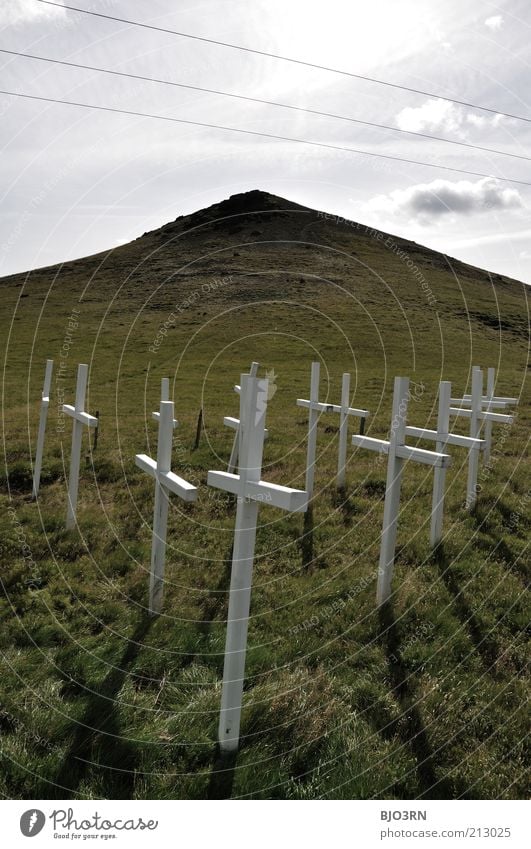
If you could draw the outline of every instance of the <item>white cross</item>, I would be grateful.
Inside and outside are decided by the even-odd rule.
[[[238,747],[246,651],[257,521],[260,503],[266,503],[291,512],[305,512],[308,498],[307,492],[278,485],[261,480],[261,473],[268,390],[268,380],[253,378],[249,375],[242,374],[241,378],[238,474],[214,471],[209,471],[207,481],[209,485],[237,495],[237,504],[228,615],[219,730],[220,749],[224,751],[235,751]]]
[[[149,597],[149,615],[158,615],[162,607],[169,493],[173,492],[186,502],[195,501],[198,488],[171,472],[172,439],[174,424],[174,403],[169,401],[161,401],[159,421],[157,453],[156,461],[144,454],[135,455],[136,465],[156,480],[153,524]]]
[[[449,432],[451,383],[443,380],[439,385],[439,400],[437,430],[406,426],[406,435],[436,441],[436,453],[445,453],[447,445],[453,445],[468,448],[469,455],[473,452],[477,453],[484,448],[484,440],[463,436]],[[430,545],[435,546],[441,541],[442,535],[445,489],[446,467],[435,467],[434,474],[430,536]]]
[[[447,454],[425,450],[405,445],[407,411],[409,395],[409,378],[396,377],[394,383],[392,417],[389,440],[381,440],[359,435],[352,436],[352,441],[354,445],[388,455],[387,477],[377,587],[377,604],[381,605],[390,599],[391,585],[394,563],[400,497],[401,481],[404,460],[410,460],[434,467],[449,467],[452,458]]]
[[[228,473],[234,473],[238,460],[239,430],[240,420],[234,417],[226,416],[228,417],[224,417],[224,424],[236,431],[234,437],[231,453],[227,469]],[[259,362],[253,361],[251,364],[249,375],[254,378],[257,376],[259,366]],[[241,389],[240,385],[236,384],[234,386],[234,390],[239,396]]]
[[[88,364],[79,364],[78,369],[76,389],[75,406],[64,404],[62,408],[65,413],[73,418],[73,425],[67,511],[66,527],[70,529],[75,526],[79,479],[83,424],[92,427],[98,427],[98,419],[84,411],[88,369]]]
[[[49,400],[53,367],[53,360],[48,358],[46,365],[44,382],[41,399],[41,404],[38,435],[37,440],[33,479],[32,497],[37,498],[39,490],[46,424],[49,404]]]
[[[310,399],[297,399],[297,406],[309,409],[306,473],[305,488],[311,498],[313,494],[316,454],[317,426],[320,413],[339,413],[340,418],[338,454],[338,469],[336,479],[336,485],[338,489],[345,486],[345,472],[347,448],[348,416],[357,416],[363,421],[370,416],[369,411],[350,407],[350,373],[344,373],[342,377],[342,385],[341,404],[337,405],[319,402],[320,362],[312,362],[311,371]]]
[[[519,404],[518,398],[506,396],[497,396],[494,394],[495,388],[495,368],[488,368],[487,373],[487,380],[486,395],[481,395],[481,409],[486,408],[486,413],[494,409],[505,409]],[[493,420],[489,419],[485,421],[484,432],[485,443],[484,454],[484,462],[488,463],[490,459],[492,440],[492,432]],[[451,398],[451,403],[458,404],[463,407],[471,407],[472,396],[470,394],[466,394],[459,398]],[[474,367],[474,370],[479,367]]]
[[[164,402],[169,401],[169,378],[161,378],[161,395],[160,399],[161,403]],[[152,418],[157,421],[161,420],[160,419],[160,412],[155,410],[152,414]],[[175,418],[173,421],[173,426],[174,428],[178,426],[178,422]]]
[[[483,373],[479,367],[472,367],[472,390],[471,395],[462,399],[452,399],[468,406],[449,407],[450,414],[470,418],[470,437],[478,439],[481,434],[482,423],[502,423],[513,424],[514,416],[490,412],[491,407],[513,402],[516,399],[503,399],[493,400],[483,395]],[[477,482],[479,463],[478,452],[470,452],[469,457],[466,506],[470,510],[474,508],[477,500]]]

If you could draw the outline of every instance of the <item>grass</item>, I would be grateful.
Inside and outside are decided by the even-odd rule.
[[[529,427],[526,287],[450,261],[408,242],[405,248],[437,298],[429,303],[411,268],[378,238],[295,209],[288,213],[242,218],[240,231],[187,220],[102,256],[1,281],[4,340],[1,556],[1,794],[8,798],[386,798],[525,798],[526,786],[527,613],[529,488],[525,457]],[[230,497],[206,488],[206,471],[226,466],[233,434],[222,426],[223,415],[238,413],[232,385],[254,359],[276,376],[276,391],[269,405],[264,478],[300,488],[304,482],[306,418],[294,399],[307,396],[311,358],[322,359],[322,396],[339,397],[342,371],[352,371],[353,405],[371,409],[370,435],[384,436],[389,423],[392,381],[398,373],[408,374],[418,387],[410,406],[410,424],[434,424],[438,380],[452,380],[455,394],[466,391],[472,363],[497,366],[499,393],[522,396],[514,426],[495,428],[492,463],[480,472],[481,491],[475,512],[465,512],[466,455],[457,451],[448,478],[444,544],[434,553],[428,545],[431,477],[427,468],[408,466],[404,479],[392,604],[379,613],[374,603],[386,466],[369,453],[349,449],[346,491],[334,490],[338,423],[330,416],[320,419],[314,522],[267,507],[260,510],[240,751],[234,763],[220,763],[215,749],[235,507]],[[162,376],[170,376],[180,426],[175,432],[174,470],[201,484],[197,505],[171,500],[164,612],[156,621],[146,616],[154,486],[134,464],[135,452],[156,452],[155,410]],[[101,429],[95,451],[85,434],[77,529],[68,533],[64,526],[70,430],[60,431],[59,390],[71,401],[78,362],[90,362],[88,410],[100,412]],[[39,503],[31,503],[31,455],[35,439],[45,358],[56,360]],[[201,445],[193,451],[198,410],[205,414]],[[63,347],[73,308],[80,310],[68,349]],[[56,383],[61,358],[64,382]]]

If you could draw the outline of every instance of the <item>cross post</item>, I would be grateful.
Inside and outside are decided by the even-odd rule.
[[[482,370],[475,366],[472,370],[472,390],[471,395],[466,396],[462,399],[450,399],[462,405],[458,407],[449,407],[450,415],[462,416],[470,419],[470,437],[476,439],[480,437],[482,424],[487,422],[512,424],[514,416],[491,412],[492,407],[505,407],[511,403],[517,403],[517,399],[505,398],[489,398],[483,395],[483,377]],[[479,463],[478,452],[470,452],[469,458],[466,506],[470,511],[475,507],[477,500],[477,482]]]
[[[414,436],[422,439],[435,440],[437,453],[445,453],[448,445],[452,445],[467,448],[469,452],[478,452],[484,448],[484,440],[463,436],[449,432],[450,405],[451,393],[451,383],[443,380],[439,385],[439,398],[437,430],[407,426],[405,435]],[[430,536],[430,544],[434,547],[439,544],[442,538],[444,504],[446,475],[446,467],[435,467],[434,474]]]
[[[268,380],[241,374],[238,474],[226,472],[208,471],[208,485],[236,494],[237,502],[223,677],[221,705],[218,734],[220,751],[233,752],[238,749],[245,666],[257,521],[260,503],[266,503],[291,512],[304,512],[307,507],[307,492],[262,481],[261,473],[268,390]]]
[[[97,427],[98,419],[84,411],[88,371],[88,364],[78,364],[78,370],[76,388],[75,405],[63,405],[62,410],[73,419],[73,424],[70,469],[69,478],[66,526],[69,530],[74,527],[76,520],[76,513],[78,493],[81,449],[82,443],[83,426]]]
[[[49,404],[49,400],[53,367],[53,359],[47,359],[41,401],[40,416],[33,476],[32,498],[36,499],[39,491],[45,433]]]
[[[404,460],[411,460],[434,467],[448,467],[452,459],[446,454],[412,447],[405,445],[407,412],[409,396],[409,378],[396,377],[394,383],[391,429],[388,440],[375,439],[361,435],[354,435],[351,440],[354,445],[388,455],[386,489],[377,586],[377,605],[382,605],[388,601],[391,595],[391,586],[395,555],[401,484]]]
[[[370,415],[369,411],[350,407],[350,373],[344,373],[342,377],[342,383],[341,404],[327,404],[319,401],[320,362],[313,362],[311,368],[310,399],[297,399],[296,405],[309,410],[306,473],[305,488],[311,498],[313,494],[316,457],[317,427],[320,413],[335,413],[340,415],[338,454],[338,469],[336,477],[336,488],[341,489],[345,484],[345,472],[347,448],[348,416],[357,416],[363,421]]]
[[[160,399],[161,403],[169,401],[169,378],[161,378],[161,395]],[[154,420],[159,421],[161,412],[157,411],[152,412],[152,417]],[[175,418],[173,421],[173,426],[174,428],[178,426],[178,422]]]
[[[235,429],[235,433],[229,461],[227,468],[228,473],[233,473],[236,468],[238,460],[239,432],[239,420],[232,417],[224,417],[224,424]],[[256,378],[259,366],[259,362],[252,361],[249,373],[251,377]],[[240,394],[241,389],[240,385],[234,385],[234,391],[238,394]]]
[[[161,401],[160,410],[156,461],[144,454],[135,455],[136,465],[155,479],[155,502],[154,506],[149,594],[149,612],[151,616],[158,615],[162,610],[169,496],[171,491],[187,502],[196,501],[197,488],[175,474],[171,472],[172,439],[174,424],[174,403],[169,401]]]

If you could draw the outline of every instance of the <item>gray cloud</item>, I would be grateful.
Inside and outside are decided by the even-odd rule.
[[[522,198],[517,189],[505,186],[494,178],[484,178],[477,181],[460,180],[455,182],[441,179],[429,183],[414,185],[404,189],[396,190],[387,195],[380,195],[369,201],[368,207],[370,211],[391,214],[408,214],[421,222],[451,214],[464,215],[503,209],[515,209],[523,206]]]

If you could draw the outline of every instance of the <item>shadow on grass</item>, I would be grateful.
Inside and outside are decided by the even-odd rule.
[[[476,650],[482,661],[485,668],[491,675],[495,675],[495,666],[499,653],[498,647],[491,634],[483,634],[481,626],[476,616],[464,596],[452,566],[450,558],[446,554],[442,542],[434,552],[434,560],[437,565],[442,580],[449,593],[453,598],[455,610],[460,620],[467,629]]]
[[[314,531],[313,508],[310,504],[304,514],[303,534],[300,538],[300,547],[302,559],[302,568],[306,571],[310,570],[314,564]]]
[[[433,754],[411,684],[412,676],[405,667],[401,654],[400,639],[392,606],[388,603],[379,610],[380,637],[386,653],[393,692],[402,709],[400,720],[405,720],[405,724],[398,722],[394,724],[404,740],[410,747],[415,759],[419,791],[418,798],[441,799],[451,798],[451,791],[447,779],[437,779]]]
[[[231,798],[238,753],[222,753],[217,744],[214,756],[214,761],[207,792],[207,799],[227,799]]]
[[[52,799],[76,797],[79,786],[88,774],[101,771],[101,784],[103,796],[110,799],[127,799],[132,797],[139,749],[121,736],[116,699],[127,677],[129,668],[143,647],[143,642],[154,620],[146,614],[139,622],[120,660],[110,671],[96,692],[89,694],[87,708],[81,720],[76,724],[73,741],[53,780],[53,787],[48,783],[41,787],[40,797]]]
[[[204,638],[209,635],[211,631],[213,622],[217,616],[221,615],[222,619],[226,620],[228,616],[228,600],[230,587],[233,552],[233,546],[231,545],[227,553],[223,562],[223,574],[215,587],[209,590],[205,595],[200,607],[200,620],[197,627]]]

